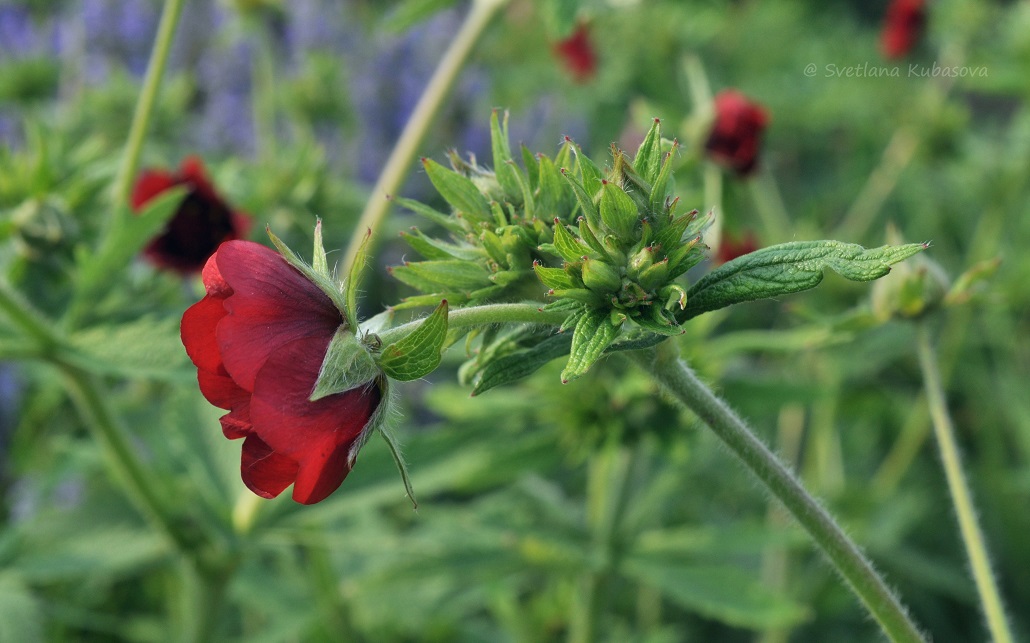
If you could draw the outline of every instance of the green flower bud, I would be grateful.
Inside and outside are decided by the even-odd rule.
[[[604,261],[584,256],[582,264],[582,279],[584,284],[592,290],[600,292],[615,292],[622,286],[622,280],[618,270]]]

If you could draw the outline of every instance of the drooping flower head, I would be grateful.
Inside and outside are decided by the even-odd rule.
[[[221,244],[202,269],[206,296],[184,313],[181,328],[183,345],[197,369],[201,392],[213,405],[230,411],[221,418],[222,431],[229,440],[243,438],[241,473],[244,482],[257,496],[274,498],[292,483],[294,501],[305,504],[318,503],[338,488],[353,466],[359,448],[372,430],[385,393],[385,378],[376,377],[347,390],[311,400],[329,347],[339,330],[348,331],[344,313],[325,292],[276,252],[257,243],[237,240]]]
[[[927,21],[926,0],[893,0],[887,10],[881,34],[880,44],[883,55],[891,60],[905,57],[914,46],[924,31]]]
[[[131,207],[138,212],[152,199],[175,186],[185,185],[188,192],[162,233],[151,241],[144,250],[144,256],[157,266],[186,275],[199,272],[222,242],[238,239],[245,235],[250,225],[249,217],[232,210],[214,189],[199,158],[190,156],[183,161],[177,173],[151,169],[143,171],[136,181],[131,197]]]
[[[725,90],[716,95],[714,101],[715,119],[704,148],[714,161],[734,171],[740,176],[747,176],[756,168],[762,135],[769,119],[766,109],[751,101],[737,90]]]
[[[570,36],[553,44],[553,52],[560,58],[568,72],[570,72],[576,82],[587,82],[595,75],[597,67],[597,54],[590,37],[589,27],[581,22]]]

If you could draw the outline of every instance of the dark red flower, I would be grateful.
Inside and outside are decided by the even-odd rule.
[[[592,78],[596,72],[597,64],[597,55],[590,38],[588,27],[584,24],[580,24],[570,36],[554,44],[553,51],[562,61],[565,67],[577,82],[585,82]]]
[[[753,232],[749,231],[742,237],[736,238],[726,234],[721,241],[715,257],[715,264],[722,264],[744,255],[755,251],[760,248],[758,241]]]
[[[177,174],[159,170],[144,170],[137,179],[131,197],[131,207],[138,212],[154,197],[175,186],[187,185],[188,192],[163,232],[149,243],[144,250],[144,256],[157,266],[183,274],[192,274],[200,271],[221,242],[240,238],[245,235],[250,223],[249,218],[232,210],[219,196],[207,177],[201,159],[190,156],[183,161]]]
[[[231,241],[221,245],[202,269],[206,296],[184,313],[181,326],[182,341],[197,370],[201,392],[213,405],[230,411],[220,419],[224,435],[230,439],[243,438],[241,474],[243,481],[257,496],[273,498],[293,483],[293,500],[306,505],[321,501],[338,488],[351,469],[383,396],[379,380],[309,402],[329,344],[336,332],[345,323],[343,316],[326,294],[272,250],[250,241]]]
[[[887,10],[881,34],[881,50],[885,57],[892,59],[902,58],[908,54],[920,37],[925,27],[927,20],[926,4],[924,0],[892,0]]]
[[[748,100],[743,94],[734,90],[724,90],[714,98],[715,120],[705,145],[705,149],[714,161],[731,169],[741,176],[749,175],[756,168],[762,134],[768,122],[768,113],[761,106]]]

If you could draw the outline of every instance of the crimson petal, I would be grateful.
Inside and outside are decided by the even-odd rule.
[[[258,496],[265,498],[273,498],[277,496],[296,479],[298,467],[296,462],[275,452],[256,435],[250,434],[244,441],[241,459],[241,476],[245,485]]]

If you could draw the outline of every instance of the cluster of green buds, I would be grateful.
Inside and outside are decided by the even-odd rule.
[[[613,145],[610,165],[602,169],[567,137],[553,159],[522,149],[523,168],[514,161],[509,143],[507,121],[494,112],[491,119],[493,170],[451,154],[451,170],[427,158],[422,161],[430,181],[452,208],[449,215],[412,200],[400,199],[400,203],[450,231],[451,241],[438,240],[415,229],[404,237],[426,260],[394,267],[391,274],[424,294],[407,298],[398,308],[436,304],[443,298],[456,305],[539,298],[544,293],[554,299],[544,308],[568,311],[562,330],[572,329],[571,356],[562,377],[565,382],[581,375],[608,349],[628,322],[637,330],[664,336],[682,333],[675,312],[686,307],[687,291],[675,280],[704,258],[700,233],[708,221],[694,211],[677,215],[678,200],[671,197],[673,159],[677,144],[661,139],[660,121],[655,120],[632,160]]]

